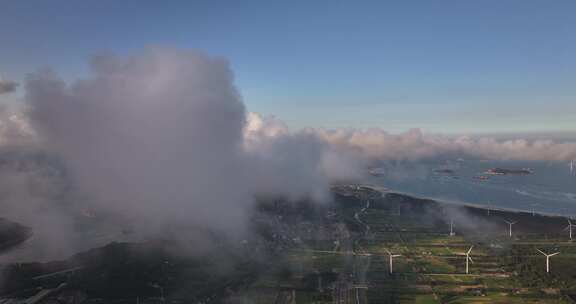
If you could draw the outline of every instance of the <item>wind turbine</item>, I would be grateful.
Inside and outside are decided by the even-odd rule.
[[[533,203],[535,204],[531,204],[531,215],[534,216],[535,216],[535,206],[539,204]]]
[[[157,283],[154,283],[149,285],[150,286],[153,288],[161,290],[160,291],[161,299],[162,303],[165,303],[164,290],[163,286]]]
[[[509,226],[509,237],[512,237],[512,225],[518,222],[514,221],[510,221],[504,220]]]
[[[546,272],[549,273],[550,269],[550,257],[551,257],[560,253],[560,252],[553,253],[551,254],[547,254],[544,252],[538,249],[537,249],[539,252],[545,256],[546,256]]]
[[[317,276],[317,288],[319,292],[321,292],[323,291],[322,284],[322,276],[320,272],[319,272],[317,268],[315,271],[314,271]]]
[[[572,240],[572,227],[576,227],[576,225],[572,224],[572,223],[568,217],[567,221],[568,219],[568,225],[564,230],[568,229],[569,233],[569,238],[571,242]]]
[[[460,255],[465,255],[466,257],[466,274],[470,273],[469,272],[469,262],[473,262],[472,258],[470,256],[471,251],[473,248],[473,246],[472,245],[466,253],[460,253]]]
[[[389,258],[389,273],[392,274],[393,272],[393,258],[401,256],[402,255],[396,254],[397,255],[392,254],[389,250],[386,249],[387,254],[388,252]]]
[[[454,236],[455,234],[455,232],[453,230],[453,219],[451,219],[450,222],[450,236]]]

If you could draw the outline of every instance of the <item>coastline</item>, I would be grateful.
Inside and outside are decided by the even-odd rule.
[[[533,213],[537,215],[549,217],[556,217],[569,218],[571,217],[564,214],[547,212],[542,211],[521,209],[512,208],[500,207],[493,205],[488,206],[488,205],[459,201],[453,201],[447,200],[440,198],[421,196],[413,193],[391,189],[385,187],[372,184],[357,184],[360,186],[372,189],[373,190],[379,192],[383,195],[388,194],[397,194],[416,199],[431,200],[438,204],[456,205],[470,208],[474,208],[484,210],[489,210],[505,212],[518,213],[526,213],[531,214]]]

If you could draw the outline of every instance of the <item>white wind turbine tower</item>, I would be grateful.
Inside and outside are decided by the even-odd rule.
[[[392,274],[393,272],[393,258],[401,256],[402,255],[396,254],[397,255],[392,254],[389,250],[386,249],[387,254],[388,252],[389,258],[389,273]]]
[[[469,262],[473,262],[472,258],[470,256],[471,251],[473,248],[473,246],[472,245],[466,253],[460,253],[460,255],[465,255],[466,259],[466,274],[470,273],[469,272]]]
[[[488,202],[488,205],[486,211],[487,209],[487,215],[490,216],[490,212],[492,208],[492,203],[490,202]]]
[[[545,256],[546,256],[546,272],[549,273],[550,271],[550,257],[551,257],[560,253],[560,252],[553,253],[551,254],[547,254],[544,252],[538,249],[537,249],[539,252]]]
[[[571,220],[570,219],[566,219],[568,220],[568,225],[564,230],[568,229],[569,233],[569,238],[571,242],[572,240],[572,227],[576,227],[576,225],[572,224]]]
[[[455,234],[453,230],[453,219],[451,219],[450,222],[450,236],[454,236]]]
[[[539,205],[535,203],[533,204],[531,204],[531,215],[534,216],[535,216],[535,206]]]
[[[512,225],[518,222],[514,221],[510,221],[504,220],[509,226],[509,237],[512,237]]]

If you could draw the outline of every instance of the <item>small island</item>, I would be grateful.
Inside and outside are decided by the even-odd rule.
[[[484,172],[485,174],[498,175],[526,175],[531,174],[533,173],[531,169],[524,168],[520,169],[515,169],[497,168],[493,168]]]

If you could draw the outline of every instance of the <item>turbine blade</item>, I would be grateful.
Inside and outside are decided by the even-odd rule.
[[[554,256],[560,253],[561,252],[558,252],[548,255],[549,257]]]
[[[468,256],[469,261],[472,263],[474,263],[473,259],[472,258]]]
[[[473,247],[472,245],[469,250],[468,249],[467,254],[471,254],[470,253]]]
[[[548,255],[542,251],[541,250],[536,248],[536,250],[540,252],[542,254],[546,256]]]

